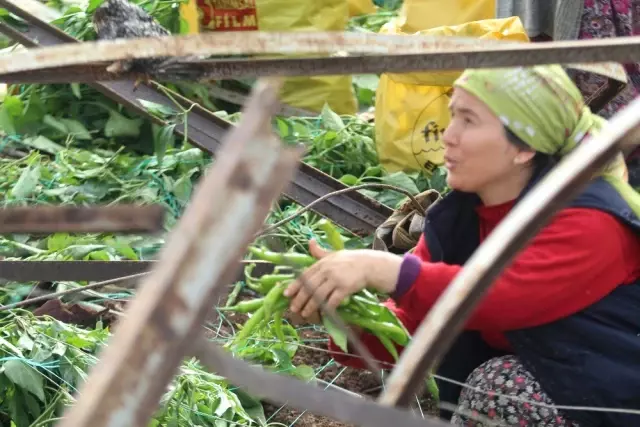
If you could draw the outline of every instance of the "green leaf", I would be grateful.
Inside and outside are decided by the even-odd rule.
[[[326,316],[322,316],[322,321],[324,326],[336,345],[344,352],[346,353],[348,352],[347,341],[347,337],[346,333],[337,326]]]
[[[89,4],[86,10],[87,13],[91,13],[92,12],[102,4],[105,0],[90,0],[89,3]]]
[[[15,384],[25,390],[33,394],[43,402],[45,401],[43,382],[43,378],[34,368],[19,360],[10,360],[4,363],[3,367],[5,375]]]
[[[126,258],[132,260],[139,260],[139,258],[134,250],[128,245],[127,244],[118,242],[114,242],[111,246],[115,248],[117,252]]]
[[[312,381],[314,380],[316,375],[315,371],[311,366],[305,365],[298,365],[295,369],[294,374],[296,377],[302,380],[307,381]]]
[[[18,97],[9,95],[4,98],[3,105],[6,109],[10,116],[14,117],[18,117],[22,115],[24,108],[24,104],[22,100]]]
[[[126,117],[114,110],[109,110],[110,117],[105,125],[104,132],[106,137],[136,137],[140,135],[140,129],[143,123],[143,119],[139,118],[131,119],[126,118]]]
[[[230,391],[234,393],[237,397],[248,416],[252,419],[258,421],[262,425],[266,425],[267,421],[265,415],[263,406],[260,400],[255,398],[243,390],[236,387],[232,387]]]
[[[32,419],[37,419],[41,415],[42,409],[41,405],[38,402],[33,396],[32,394],[27,393],[23,393],[23,399],[25,403],[28,410],[28,414],[30,415]]]
[[[322,110],[321,115],[322,121],[325,128],[330,130],[339,131],[343,130],[346,126],[340,116],[333,111],[329,106],[328,103],[325,103]]]
[[[29,351],[33,351],[34,343],[30,336],[26,333],[27,332],[21,334],[20,338],[18,341],[17,345],[22,348]]]
[[[12,421],[12,425],[15,425],[15,427],[29,427],[31,423],[29,422],[29,418],[25,408],[24,402],[23,393],[20,393],[20,390],[16,388],[13,398],[9,400],[8,404],[9,408],[9,413],[11,417]]]
[[[41,166],[37,165],[33,167],[28,167],[24,169],[20,177],[16,183],[11,190],[11,196],[16,199],[25,199],[29,197],[35,190],[39,182],[40,176],[40,167]]]
[[[79,83],[71,83],[70,85],[72,92],[77,99],[82,99],[82,96],[80,87]]]
[[[13,118],[11,116],[4,105],[0,107],[0,129],[6,133],[6,134],[11,135],[16,134],[16,130]]]
[[[40,135],[40,136],[26,138],[22,140],[22,144],[35,149],[51,154],[55,154],[65,149],[64,147],[56,143],[45,137]]]
[[[359,178],[353,175],[349,174],[344,174],[340,179],[340,181],[344,184],[348,186],[353,186],[359,183]]]
[[[176,114],[176,111],[170,107],[165,105],[141,99],[138,99],[141,105],[150,113],[158,117],[162,118],[166,118]]]
[[[59,251],[64,249],[72,244],[76,240],[67,233],[57,233],[47,238],[47,249],[50,251]]]
[[[174,135],[174,131],[177,124],[168,124],[164,126],[159,126],[155,124],[152,124],[154,144],[154,151],[156,155],[158,160],[158,164],[161,165],[167,149],[173,147],[175,142]]]
[[[402,172],[395,172],[382,178],[382,182],[386,184],[395,186],[406,190],[413,195],[420,193],[415,183],[406,173]]]
[[[92,137],[90,133],[87,129],[80,121],[71,119],[60,118],[59,121],[66,126],[67,132],[79,140],[92,140]]]
[[[192,169],[188,174],[183,176],[178,180],[174,184],[173,189],[173,193],[183,206],[189,202],[191,196],[192,190],[193,185],[191,181],[191,176],[196,170]]]
[[[370,90],[375,92],[378,87],[380,79],[378,75],[374,74],[364,74],[362,75],[357,75],[353,76],[353,81],[358,87]]]
[[[64,123],[61,122],[61,121],[49,114],[46,114],[43,118],[43,123],[52,128],[64,134],[68,133],[68,130]]]

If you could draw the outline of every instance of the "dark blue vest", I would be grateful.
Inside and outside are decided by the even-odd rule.
[[[556,405],[622,408],[640,409],[640,279],[633,284],[619,287],[603,299],[584,310],[568,317],[542,326],[505,332],[506,337],[523,365],[532,373]],[[450,264],[463,265],[479,245],[478,218],[474,208],[480,201],[476,195],[453,191],[428,211],[424,232],[432,259]],[[439,366],[437,373],[442,376],[464,382],[469,374],[484,361],[505,354],[488,347],[477,332],[467,331],[461,334]],[[610,213],[640,235],[640,220],[612,187],[602,179],[596,179],[569,205],[573,207],[589,207]],[[562,410],[566,417],[579,423],[581,427],[612,426],[628,427],[640,425],[640,416],[605,412]],[[461,387],[438,380],[442,401],[457,403]],[[548,169],[537,174],[521,194],[518,202],[538,180],[547,173]],[[443,418],[449,418],[452,413],[443,411]]]

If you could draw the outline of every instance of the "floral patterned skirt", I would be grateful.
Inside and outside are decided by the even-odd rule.
[[[466,427],[481,427],[499,425],[509,426],[562,427],[579,427],[577,423],[569,420],[553,407],[553,402],[535,379],[523,366],[516,357],[511,355],[491,359],[478,367],[470,374],[461,394],[456,413],[452,417],[451,424]]]

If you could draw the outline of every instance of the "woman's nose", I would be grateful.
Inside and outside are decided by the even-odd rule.
[[[451,122],[445,129],[442,135],[442,139],[443,145],[448,146],[454,145],[455,144],[457,140],[457,136],[455,132],[454,125],[453,127]]]

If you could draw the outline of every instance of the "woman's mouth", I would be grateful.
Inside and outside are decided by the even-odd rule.
[[[444,157],[445,167],[446,169],[450,170],[455,166],[457,162],[451,158],[446,156]]]

